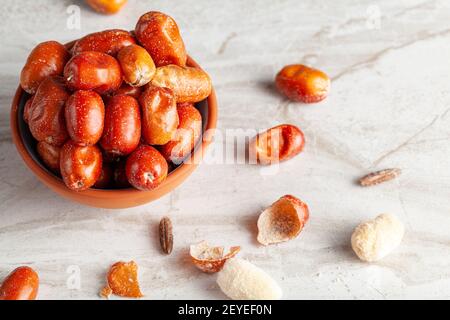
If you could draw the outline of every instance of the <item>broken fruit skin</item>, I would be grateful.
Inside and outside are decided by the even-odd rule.
[[[133,261],[130,262],[118,262],[112,265],[108,273],[107,278],[108,286],[102,290],[102,295],[110,294],[112,293],[118,296],[132,298],[137,298],[144,297],[140,290],[137,275],[138,265]]]
[[[217,283],[225,295],[234,300],[279,300],[282,296],[282,291],[278,284],[265,272],[248,261],[236,258],[232,258],[226,262],[222,271],[218,273]]]
[[[269,165],[285,161],[291,159],[303,151],[305,144],[305,138],[303,132],[296,126],[287,124],[283,124],[272,128],[264,132],[259,134],[250,142],[249,149],[252,157],[256,159],[259,164],[264,165]]]
[[[226,261],[236,256],[239,252],[241,248],[240,246],[231,247],[229,253],[223,256],[224,248],[222,247],[211,247],[204,241],[196,245],[191,245],[190,252],[191,258],[195,266],[202,271],[206,273],[215,273],[221,271]]]
[[[111,296],[112,292],[111,288],[107,286],[103,288],[102,289],[100,292],[100,296],[106,298],[107,300]]]
[[[307,205],[299,199],[291,195],[285,195],[275,202],[260,215],[257,225],[258,227],[257,241],[266,246],[272,244],[289,241],[297,237],[303,229],[309,218],[309,209]]]
[[[299,217],[302,222],[303,226],[306,224],[309,219],[309,209],[307,205],[302,201],[294,196],[290,195],[286,195],[281,198],[281,199],[285,199],[292,202],[294,204],[299,208],[302,209],[298,212],[301,213],[302,213]]]

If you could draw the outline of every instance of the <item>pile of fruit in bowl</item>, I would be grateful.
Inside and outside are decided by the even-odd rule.
[[[163,184],[170,172],[191,155],[196,145],[201,139],[205,120],[196,105],[212,96],[212,84],[209,76],[188,56],[176,22],[170,17],[160,12],[150,12],[143,15],[132,32],[115,29],[90,34],[67,46],[54,41],[40,43],[31,53],[22,71],[20,79],[21,89],[28,93],[22,116],[35,143],[35,149],[42,163],[72,191],[84,191],[92,188],[99,189],[133,188],[145,191],[153,190]]]

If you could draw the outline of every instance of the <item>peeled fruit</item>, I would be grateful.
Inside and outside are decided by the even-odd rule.
[[[278,284],[264,271],[247,261],[238,258],[228,259],[222,270],[218,274],[217,283],[223,292],[230,298],[234,300],[279,300],[282,296],[282,291]]]
[[[361,260],[368,262],[372,262],[380,260],[392,252],[401,242],[405,231],[403,223],[395,216],[390,214],[381,214],[374,219],[363,223],[356,227],[351,238],[351,244],[354,251]]]

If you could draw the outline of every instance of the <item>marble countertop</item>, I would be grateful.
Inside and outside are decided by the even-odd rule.
[[[188,259],[188,245],[204,240],[217,245],[244,247],[240,256],[263,268],[279,282],[286,299],[355,299],[450,298],[450,31],[448,23],[450,4],[446,0],[372,1],[269,1],[220,1],[202,0],[190,1],[133,1],[117,16],[96,15],[79,1],[58,0],[15,1],[2,0],[0,35],[2,42],[0,57],[0,279],[19,265],[30,265],[40,273],[40,299],[97,299],[109,265],[119,260],[135,260],[140,266],[141,287],[147,299],[225,299],[215,283],[216,276],[199,273]],[[12,143],[9,122],[10,103],[18,83],[19,73],[30,50],[39,42],[49,40],[69,41],[87,33],[115,27],[132,29],[141,13],[158,9],[171,15],[179,22],[189,53],[211,74],[218,96],[220,111],[218,127],[223,134],[230,129],[264,129],[280,123],[294,123],[306,133],[306,152],[270,172],[253,165],[207,161],[182,186],[158,201],[138,208],[117,211],[89,208],[62,199],[39,182],[25,166]],[[311,220],[296,240],[275,246],[263,247],[256,243],[256,220],[261,210],[285,194],[297,195],[311,207]],[[395,213],[406,225],[406,235],[400,247],[383,261],[371,264],[360,262],[350,248],[350,235],[357,224],[381,213]],[[305,63],[326,71],[332,79],[332,91],[328,99],[316,105],[289,103],[273,90],[273,77],[281,67],[293,63]],[[372,170],[398,166],[404,172],[398,180],[371,188],[360,188],[354,180]],[[160,218],[168,214],[174,222],[175,246],[173,254],[167,257],[160,253],[156,229]],[[234,146],[234,141],[218,139],[209,151],[213,153]],[[79,29],[73,18],[81,8]]]

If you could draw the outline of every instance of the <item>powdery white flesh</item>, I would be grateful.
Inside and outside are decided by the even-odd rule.
[[[354,251],[361,260],[370,262],[379,260],[391,253],[401,242],[404,234],[404,227],[402,222],[396,217],[390,214],[381,214],[374,219],[359,225],[353,232],[351,240],[351,244]]]
[[[234,300],[279,300],[282,296],[282,291],[278,284],[264,271],[247,261],[237,258],[233,258],[226,262],[222,271],[218,273],[217,283],[223,292],[230,298]]]

